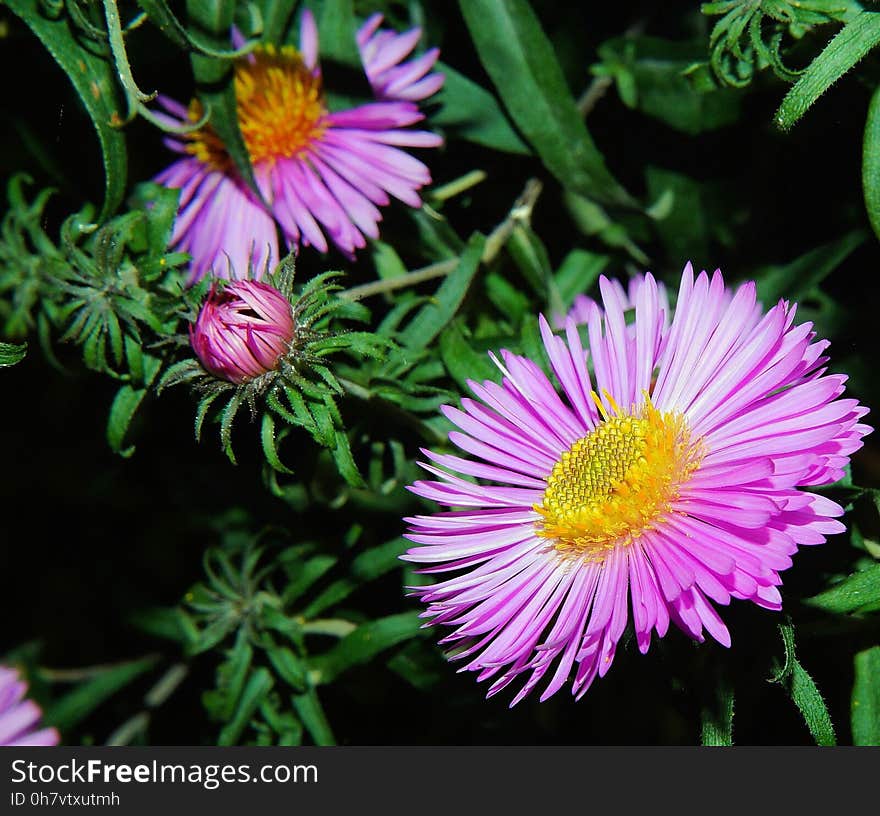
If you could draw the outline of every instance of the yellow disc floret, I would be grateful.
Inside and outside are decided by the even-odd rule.
[[[271,46],[265,46],[236,61],[234,83],[239,128],[252,163],[294,157],[315,141],[324,130],[326,112],[320,78],[307,67],[298,51],[288,46],[277,49]],[[228,170],[231,166],[231,161],[225,147],[209,124],[187,135],[187,151],[215,169]],[[189,106],[189,118],[197,122],[204,114],[201,104],[196,99]]]
[[[542,517],[537,526],[538,535],[552,540],[558,551],[600,558],[612,547],[629,545],[669,512],[681,486],[690,476],[702,457],[700,444],[693,442],[684,419],[676,413],[658,411],[647,396],[643,405],[623,414],[609,397],[614,413],[609,413],[594,394],[604,419],[586,436],[576,441],[562,456],[549,475],[542,502],[534,508]]]

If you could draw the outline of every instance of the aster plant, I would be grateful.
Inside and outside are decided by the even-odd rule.
[[[0,353],[4,566],[8,581],[0,666],[0,743],[179,744],[759,743],[880,744],[880,468],[877,464],[874,287],[880,229],[880,97],[875,93],[880,14],[865,3],[823,0],[706,3],[685,9],[580,7],[538,0],[188,0],[177,2],[5,0],[1,22],[11,78],[27,57],[28,82],[7,82],[3,134],[6,204],[0,220]]]

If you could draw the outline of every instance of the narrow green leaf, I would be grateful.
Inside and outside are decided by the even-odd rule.
[[[407,269],[397,252],[391,245],[379,240],[375,240],[372,245],[373,249],[373,261],[375,265],[377,274],[380,279],[387,279],[401,276],[407,273]]]
[[[292,14],[297,4],[297,0],[263,0],[261,8],[264,26],[263,31],[263,41],[278,46],[283,43]]]
[[[568,253],[555,273],[556,285],[565,309],[571,308],[576,295],[588,293],[596,283],[600,275],[610,261],[610,256],[597,254],[580,249],[575,249]]]
[[[305,667],[300,659],[287,647],[275,646],[271,650],[267,650],[266,654],[279,677],[291,686],[297,691],[303,691],[307,684],[307,676]]]
[[[623,36],[604,42],[597,51],[603,63],[593,68],[594,74],[613,77],[621,99],[628,107],[635,108],[685,133],[694,135],[730,124],[738,119],[744,94],[738,89],[725,88],[712,81],[702,84],[695,79],[694,68],[705,56],[706,41],[700,36],[683,41],[647,36]]]
[[[763,267],[755,274],[758,297],[767,305],[773,304],[780,298],[802,299],[809,294],[857,248],[866,240],[866,233],[860,230],[855,230],[835,240],[811,250],[785,265]]]
[[[832,39],[821,53],[812,61],[796,84],[792,87],[784,99],[775,116],[775,124],[784,131],[790,129],[828,88],[855,65],[880,42],[880,12],[864,11],[855,17]]]
[[[880,610],[880,563],[853,574],[824,592],[804,600],[804,603],[838,614],[859,613]]]
[[[340,474],[351,487],[366,487],[366,483],[361,475],[353,458],[347,433],[343,429],[335,433],[335,444],[332,450],[332,454],[338,470]]]
[[[220,432],[222,448],[231,462],[236,465],[237,463],[231,444],[231,436],[233,423],[239,409],[244,399],[244,394],[240,391],[236,391],[231,398],[223,410],[221,417],[221,428]]]
[[[292,700],[295,708],[303,724],[309,732],[316,745],[323,746],[331,746],[336,744],[334,736],[318,697],[316,690],[313,688],[302,694],[293,695]]]
[[[331,568],[337,563],[338,558],[328,555],[317,555],[304,562],[297,562],[295,570],[291,570],[293,573],[290,582],[283,592],[283,599],[285,606],[296,600],[300,597]]]
[[[608,203],[631,205],[632,199],[610,173],[579,112],[556,57],[555,51],[527,0],[460,0],[460,8],[483,65],[491,78],[513,120],[534,148],[548,169],[564,186]]]
[[[862,184],[866,210],[872,227],[876,236],[880,239],[880,85],[878,85],[871,98],[868,110],[863,139],[862,168]]]
[[[262,198],[254,177],[249,155],[238,124],[237,109],[234,85],[234,69],[229,60],[192,53],[190,57],[194,76],[198,85],[198,96],[205,108],[210,110],[210,125],[216,132],[233,161],[238,171],[256,194]],[[234,20],[236,0],[187,0],[186,7],[192,25],[196,27],[205,41],[215,48],[222,49],[229,46],[231,28]]]
[[[317,22],[319,32],[322,62],[326,60],[334,60],[347,65],[360,67],[361,63],[356,38],[357,25],[353,0],[323,0],[321,12]]]
[[[218,679],[218,689],[216,713],[218,717],[228,722],[232,717],[242,696],[252,665],[254,651],[248,640],[246,631],[242,627],[237,633],[234,645],[228,653],[227,659],[220,667]]]
[[[0,367],[11,366],[16,364],[23,360],[27,352],[27,343],[17,344],[12,344],[0,342]]]
[[[429,303],[423,306],[400,334],[399,343],[411,350],[420,350],[426,348],[442,330],[454,316],[464,299],[468,289],[478,269],[485,240],[478,232],[471,236],[455,270],[447,276]]]
[[[264,412],[262,417],[261,430],[261,442],[265,457],[270,466],[279,472],[292,475],[293,471],[286,467],[281,461],[277,451],[276,444],[275,424],[271,414],[268,412]]]
[[[836,739],[833,727],[827,707],[814,681],[799,662],[794,664],[791,682],[791,697],[801,712],[808,727],[817,745],[822,746],[836,746]]]
[[[703,708],[701,714],[702,725],[701,734],[701,743],[705,746],[733,746],[734,693],[727,679],[721,679],[716,687],[714,705],[708,705]]]
[[[517,224],[512,231],[506,245],[507,250],[514,262],[523,274],[524,278],[536,295],[543,299],[547,298],[548,292],[548,285],[551,281],[551,268],[547,249],[537,234],[529,226],[522,224]]]
[[[855,682],[853,687],[851,703],[851,723],[854,746],[880,746],[880,646],[874,646],[855,655]]]
[[[836,746],[836,737],[827,707],[814,681],[798,660],[795,650],[794,628],[790,621],[779,625],[779,630],[783,640],[785,651],[785,663],[771,680],[777,682],[786,688],[792,700],[799,709],[810,732],[818,746]]]
[[[232,719],[221,731],[217,743],[222,746],[236,745],[262,702],[271,689],[274,683],[271,673],[264,667],[259,667],[251,674]]]
[[[446,130],[457,138],[497,150],[509,153],[527,155],[532,152],[515,131],[494,96],[482,87],[446,64],[438,62],[437,69],[445,75],[443,87],[430,101],[439,105],[439,111],[430,115],[430,122]]]
[[[70,79],[92,122],[99,140],[105,175],[104,201],[97,221],[104,221],[114,212],[122,200],[125,191],[127,171],[127,153],[123,133],[118,129],[123,117],[114,67],[110,59],[96,54],[79,44],[70,21],[64,13],[52,19],[43,13],[44,5],[36,0],[5,0],[5,4],[33,31]]]
[[[354,558],[349,568],[349,576],[333,582],[314,599],[301,613],[307,619],[311,619],[343,600],[361,586],[401,566],[400,555],[407,549],[407,542],[399,537],[366,551]]]
[[[500,373],[485,351],[476,351],[464,334],[461,322],[457,320],[451,323],[440,335],[439,347],[442,360],[447,370],[462,389],[467,389],[467,380],[474,380],[481,382],[490,379],[497,380]]]
[[[135,414],[147,393],[146,389],[135,389],[126,383],[119,389],[112,403],[109,415],[106,433],[107,440],[112,451],[125,458],[130,457],[134,452],[135,446],[123,447],[126,435]]]
[[[315,682],[323,684],[330,683],[344,671],[354,666],[367,662],[381,652],[416,635],[419,631],[422,622],[417,612],[407,612],[371,621],[363,624],[327,652],[312,658],[311,664],[315,674]]]
[[[84,719],[107,699],[156,665],[159,658],[152,656],[111,667],[92,678],[84,682],[49,706],[44,713],[44,722],[57,728],[63,733],[72,728]]]
[[[174,15],[164,0],[137,0],[138,4],[147,15],[153,24],[173,43],[182,50],[191,51],[207,56],[224,59],[232,59],[240,53],[238,50],[220,49],[215,49],[200,42],[190,34]]]

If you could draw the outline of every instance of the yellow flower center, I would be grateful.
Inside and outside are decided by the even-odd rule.
[[[609,414],[594,393],[594,397],[603,415],[603,421],[586,436],[578,440],[564,453],[551,472],[541,503],[534,508],[542,517],[537,526],[538,535],[552,540],[558,551],[599,559],[611,548],[630,544],[670,511],[681,485],[686,482],[702,458],[701,444],[692,441],[684,420],[679,414],[659,412],[646,396],[645,404],[625,415],[610,399],[615,414]]]
[[[308,69],[298,51],[288,45],[279,50],[270,45],[252,51],[253,62],[247,56],[236,61],[234,83],[239,128],[252,163],[297,155],[322,134],[326,126],[324,120],[326,112],[320,78]],[[221,170],[227,170],[233,165],[224,145],[209,124],[187,135],[187,151],[203,162]],[[193,100],[188,108],[191,121],[199,121],[204,110],[198,100]]]

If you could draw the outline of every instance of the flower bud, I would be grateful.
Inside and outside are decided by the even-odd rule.
[[[277,289],[270,285],[255,281],[245,280],[232,283],[220,288],[215,285],[209,293],[190,332],[191,345],[204,368],[215,376],[236,384],[242,384],[273,370],[289,349],[295,330],[291,304]]]

